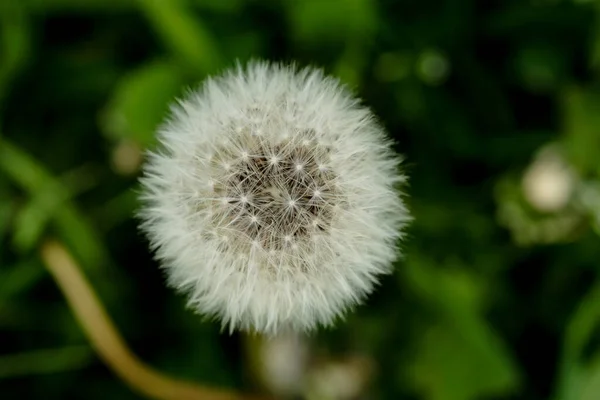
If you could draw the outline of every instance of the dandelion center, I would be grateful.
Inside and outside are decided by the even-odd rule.
[[[255,139],[252,134],[234,136],[216,150],[213,160],[211,181],[220,183],[212,185],[214,197],[210,210],[212,229],[225,232],[236,237],[239,247],[251,249],[253,243],[259,243],[264,250],[284,250],[294,244],[295,249],[298,242],[310,241],[312,236],[325,233],[331,225],[334,215],[334,206],[339,204],[340,194],[334,187],[335,175],[322,166],[328,165],[328,149],[307,137],[314,136],[315,131],[308,131],[296,138],[280,139],[271,143]],[[250,147],[237,157],[228,150],[231,146]]]

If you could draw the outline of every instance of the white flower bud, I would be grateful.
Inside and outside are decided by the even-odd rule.
[[[556,149],[552,147],[548,147],[543,149],[538,155],[534,162],[528,167],[523,176],[522,183],[522,187],[525,197],[533,207],[542,212],[558,212],[566,206],[571,198],[575,185],[573,172],[567,163]]]
[[[217,317],[232,330],[237,328],[273,334],[282,329],[309,330],[320,324],[328,325],[372,291],[379,275],[391,272],[391,264],[397,256],[397,242],[409,217],[396,186],[406,178],[398,172],[399,158],[390,149],[384,132],[369,110],[363,107],[335,79],[323,76],[322,71],[255,62],[206,81],[201,89],[191,93],[173,108],[171,118],[159,131],[161,148],[150,155],[144,169],[142,225],[173,286],[189,295],[189,305],[202,314]]]

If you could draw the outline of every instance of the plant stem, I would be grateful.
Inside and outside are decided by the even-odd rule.
[[[129,349],[92,289],[81,272],[78,265],[62,244],[55,241],[48,241],[42,246],[41,253],[42,260],[66,298],[68,303],[88,338],[100,357],[110,369],[124,381],[133,390],[149,398],[165,400],[239,400],[250,398],[233,392],[210,388],[172,378],[164,375],[145,364]]]

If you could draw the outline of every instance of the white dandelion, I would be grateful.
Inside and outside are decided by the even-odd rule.
[[[285,329],[308,331],[319,325],[328,325],[372,291],[380,276],[391,272],[391,265],[398,255],[397,242],[410,218],[397,187],[406,179],[399,171],[400,159],[392,150],[383,130],[372,114],[335,79],[324,76],[320,70],[252,61],[246,68],[240,66],[206,82],[173,107],[171,116],[159,131],[160,150],[150,154],[144,169],[141,219],[142,226],[167,274],[170,285],[187,294],[189,306],[202,314],[218,318],[231,330],[238,329],[274,334]]]

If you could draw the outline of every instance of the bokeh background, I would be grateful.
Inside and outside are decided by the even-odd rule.
[[[132,349],[145,361],[166,373],[215,386],[249,392],[263,391],[309,399],[402,399],[445,400],[507,399],[600,400],[600,25],[598,0],[254,0],[0,0],[0,399],[139,399],[103,365],[91,348],[56,285],[40,261],[39,247],[48,238],[58,239],[73,253]],[[283,337],[271,342],[239,334],[220,333],[219,323],[204,320],[185,309],[185,300],[164,286],[163,277],[134,221],[137,180],[144,150],[155,146],[154,131],[172,100],[210,74],[253,57],[317,65],[339,77],[370,105],[396,142],[410,179],[408,203],[415,219],[402,246],[405,257],[368,301],[331,329],[305,337]]]

